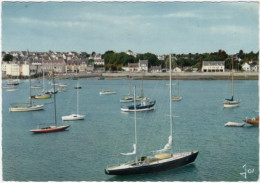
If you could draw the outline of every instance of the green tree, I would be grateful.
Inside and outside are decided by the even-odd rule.
[[[13,56],[9,54],[7,54],[3,57],[3,61],[12,61],[13,60]]]

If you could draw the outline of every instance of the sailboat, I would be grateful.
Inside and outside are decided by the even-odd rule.
[[[233,56],[232,59],[232,73],[231,71],[232,75],[232,95],[231,99],[224,99],[227,100],[223,103],[223,107],[227,108],[238,107],[238,106],[240,102],[235,100],[234,99],[234,83],[233,79],[234,81],[233,77],[234,78],[233,74],[234,76],[233,65]]]
[[[140,103],[140,104],[127,106],[123,106],[121,107],[121,111],[126,112],[134,112],[138,111],[136,112],[147,111],[154,110],[154,107],[156,103],[156,100],[150,101],[150,99],[146,97],[142,99]]]
[[[174,96],[173,95],[172,101],[178,101],[182,100],[182,96],[180,96],[179,87],[179,80],[177,80],[177,85],[178,95]]]
[[[62,116],[62,120],[64,121],[68,120],[67,121],[77,120],[81,120],[85,118],[85,115],[80,115],[79,112],[79,90],[77,90],[77,114],[73,114],[66,116]]]
[[[138,149],[137,143],[136,116],[136,109],[135,112],[135,142],[133,145],[133,151],[128,153],[121,153],[121,155],[127,155],[125,156],[135,155],[135,160],[116,166],[109,167],[105,169],[105,173],[109,175],[123,175],[140,174],[157,172],[172,169],[181,167],[190,163],[194,162],[199,152],[197,151],[178,153],[164,153],[167,151],[172,151],[173,149],[172,136],[173,132],[172,117],[172,105],[171,100],[172,96],[171,85],[171,71],[170,74],[170,102],[169,100],[170,106],[170,134],[168,138],[168,143],[164,147],[164,148],[159,150],[153,151],[154,155],[150,157],[145,156],[137,157]],[[135,91],[134,96],[135,98]],[[135,99],[134,102],[135,105]]]
[[[44,104],[33,105],[32,101],[31,92],[31,75],[29,74],[30,75],[29,78],[29,96],[30,102],[28,103],[15,103],[11,104],[11,108],[10,106],[9,111],[14,112],[23,112],[32,111],[43,110],[44,106]],[[29,69],[30,71],[30,68]]]
[[[54,132],[63,131],[70,127],[70,125],[57,126],[56,108],[56,94],[54,94],[54,118],[55,122],[53,123],[56,125],[43,127],[42,128],[38,127],[37,129],[28,130],[31,132],[36,133],[43,133]],[[53,82],[54,80],[54,70],[53,72]],[[53,85],[54,89],[55,92],[55,85]],[[43,125],[45,124],[41,124],[38,126]]]
[[[40,94],[36,95],[30,97],[33,99],[46,99],[51,98],[51,94],[46,94],[44,93],[45,89],[44,80],[44,70],[43,72],[43,82],[42,80],[43,84],[43,87],[42,85],[43,90],[43,94]]]
[[[259,125],[259,116],[257,116],[257,117],[249,119],[245,118],[247,119],[243,120],[244,122],[252,125]]]
[[[80,86],[78,81],[76,86],[74,86],[74,89],[81,89],[82,88],[81,84]]]
[[[105,90],[103,90],[98,94],[103,95],[107,95],[116,94],[117,92],[113,90],[109,89]]]
[[[128,76],[128,81],[129,91],[128,95],[121,99],[120,100],[121,103],[131,102],[135,99],[134,98],[131,94],[131,90],[130,81],[129,77],[131,76]]]

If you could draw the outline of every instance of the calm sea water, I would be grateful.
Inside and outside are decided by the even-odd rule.
[[[68,131],[55,133],[41,134],[32,134],[28,130],[36,128],[38,123],[54,122],[53,104],[46,105],[44,110],[33,112],[17,113],[9,112],[10,103],[17,102],[25,102],[28,98],[28,90],[29,84],[28,79],[18,86],[19,90],[15,92],[8,92],[3,88],[2,93],[2,148],[3,180],[8,181],[254,181],[258,180],[259,164],[259,146],[258,142],[259,136],[259,128],[248,125],[241,128],[229,127],[223,127],[227,121],[235,121],[240,122],[247,117],[254,117],[259,115],[253,111],[258,110],[259,101],[258,92],[258,81],[235,81],[235,95],[241,102],[239,107],[228,109],[222,107],[222,103],[225,98],[231,97],[231,82],[219,80],[209,81],[180,81],[180,92],[183,97],[182,101],[173,103],[174,127],[174,152],[180,152],[196,150],[200,151],[195,163],[181,168],[152,174],[125,176],[109,176],[104,173],[104,168],[128,161],[132,157],[123,157],[118,154],[124,152],[131,152],[134,139],[134,114],[121,112],[119,106],[123,105],[119,101],[129,90],[127,80],[97,80],[79,79],[80,83],[83,87],[80,91],[80,113],[86,115],[85,121],[61,122],[61,116],[76,112],[76,91],[73,87],[78,82],[74,80],[61,80],[69,85],[67,92],[57,94],[57,109],[58,123],[71,125]],[[167,143],[169,132],[169,88],[167,80],[144,81],[144,94],[156,100],[156,110],[137,114],[138,151],[141,156],[153,150],[162,148]],[[99,92],[103,89],[113,89],[117,91],[117,95],[100,96]],[[141,94],[141,81],[133,80],[132,84],[137,86],[137,93]],[[46,100],[37,100],[36,103],[49,103],[52,99]],[[174,85],[172,92],[176,92]],[[246,178],[242,175],[246,171]]]

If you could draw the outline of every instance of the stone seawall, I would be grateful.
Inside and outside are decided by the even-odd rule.
[[[231,78],[231,73],[226,72],[224,73],[201,73],[187,72],[184,72],[180,73],[172,73],[172,78],[174,79],[187,80],[226,80]],[[169,77],[169,73],[167,72],[165,73],[130,73],[130,78],[131,77],[135,79],[141,79],[142,77],[145,79],[155,79],[153,80],[160,79],[168,79]],[[258,80],[259,73],[255,72],[240,72],[238,73],[234,73],[234,79],[241,80]],[[121,73],[103,73],[102,76],[106,78],[106,77],[111,78],[117,78],[128,77],[129,73],[123,72]]]
[[[168,72],[162,73],[138,73],[120,72],[113,73],[109,72],[105,72],[107,73],[78,73],[62,74],[58,74],[54,76],[57,78],[63,79],[80,78],[101,78],[101,77],[113,79],[119,79],[128,77],[130,75],[131,78],[136,79],[155,80],[166,80],[170,77]],[[172,77],[173,79],[186,80],[227,80],[231,78],[231,73],[227,72],[221,73],[211,73],[189,72],[182,72],[180,73],[174,72],[172,73]],[[259,78],[259,73],[257,72],[238,72],[234,73],[234,79],[239,80],[258,80]],[[49,76],[44,76],[47,78],[52,78]],[[2,79],[7,79],[3,77],[2,77]]]

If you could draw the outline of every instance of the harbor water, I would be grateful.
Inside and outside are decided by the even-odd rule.
[[[256,117],[259,104],[258,80],[247,80],[235,81],[235,99],[241,100],[238,108],[223,108],[223,102],[225,98],[231,98],[231,80],[199,80],[195,81],[187,80],[179,82],[180,95],[184,98],[178,102],[173,102],[173,152],[200,151],[195,163],[177,169],[150,174],[146,174],[126,176],[109,176],[104,173],[104,169],[111,166],[120,164],[135,158],[121,156],[120,153],[132,151],[134,140],[134,113],[121,112],[120,107],[128,103],[120,103],[120,99],[129,93],[128,79],[110,80],[85,79],[73,80],[64,79],[58,82],[68,83],[67,91],[56,94],[57,114],[58,125],[72,125],[66,131],[62,132],[39,134],[34,134],[28,131],[36,128],[39,123],[47,123],[54,122],[54,110],[53,99],[35,100],[34,103],[47,103],[43,111],[25,112],[9,112],[10,103],[28,101],[29,93],[29,81],[25,80],[18,87],[17,91],[9,92],[3,88],[2,93],[2,154],[3,180],[8,181],[257,181],[259,173],[259,131],[258,127],[247,124],[243,127],[224,127],[227,121],[241,122],[246,118]],[[169,134],[169,80],[144,80],[143,85],[144,95],[156,101],[155,110],[137,113],[137,155],[149,155],[151,151],[161,149],[167,143]],[[79,113],[87,116],[84,120],[62,122],[61,117],[76,112],[76,102],[77,92],[74,88],[78,81],[82,87],[79,91]],[[141,94],[142,80],[131,80],[131,93],[135,84],[137,95]],[[118,94],[110,95],[100,95],[99,92],[105,89],[114,89]],[[173,81],[173,94],[177,94],[176,81]],[[32,93],[39,93],[42,89],[33,89]],[[46,85],[50,90],[51,86],[46,80]]]

